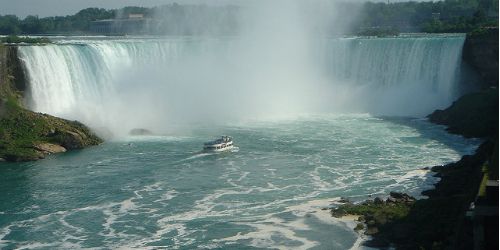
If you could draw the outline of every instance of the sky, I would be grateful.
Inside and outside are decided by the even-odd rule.
[[[13,14],[22,19],[23,19],[28,15],[37,15],[41,18],[51,16],[59,16],[74,15],[79,11],[86,8],[95,7],[109,9],[117,9],[128,6],[152,7],[167,4],[177,3],[180,4],[213,4],[217,5],[236,4],[243,1],[252,1],[250,0],[0,0],[0,15],[4,15]],[[343,0],[350,2],[364,2],[368,0]],[[385,2],[385,0],[370,0],[373,2]],[[409,1],[411,0],[390,0],[400,2]]]

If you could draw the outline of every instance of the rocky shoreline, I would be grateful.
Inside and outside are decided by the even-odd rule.
[[[434,177],[441,177],[440,181],[434,185],[435,189],[423,191],[422,195],[427,196],[427,199],[417,200],[406,194],[391,192],[386,200],[380,197],[355,205],[350,203],[336,207],[331,208],[332,216],[337,217],[348,215],[358,215],[358,225],[355,230],[365,230],[365,234],[370,235],[373,239],[363,244],[370,247],[385,248],[395,245],[397,249],[474,249],[474,242],[471,222],[465,215],[470,204],[476,199],[482,179],[485,166],[490,166],[496,173],[494,178],[498,179],[498,90],[490,90],[466,95],[455,102],[448,109],[435,112],[429,116],[430,121],[448,126],[448,131],[466,136],[483,138],[484,142],[479,146],[474,155],[465,155],[458,162],[440,166],[435,166],[428,169],[435,173]]]
[[[476,154],[463,156],[460,161],[442,166],[433,167],[431,171],[435,172],[442,179],[434,186],[437,188],[421,192],[429,198],[417,200],[410,195],[402,193],[391,192],[386,200],[380,197],[357,204],[348,203],[331,209],[332,217],[342,217],[348,215],[357,215],[359,224],[354,230],[365,230],[364,234],[372,237],[372,239],[364,243],[365,247],[386,248],[393,245],[398,249],[473,249],[472,227],[456,229],[464,224],[466,210],[475,199],[481,179],[481,171],[485,162],[490,159],[494,149],[493,141],[488,140],[477,149]]]

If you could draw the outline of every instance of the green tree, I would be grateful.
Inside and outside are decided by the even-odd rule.
[[[21,26],[23,33],[30,34],[36,34],[43,33],[41,22],[38,16],[29,15],[20,23],[22,23]]]
[[[22,30],[21,31],[20,24],[20,20],[14,15],[7,15],[5,16],[0,16],[0,34],[6,35],[11,34],[20,34]]]

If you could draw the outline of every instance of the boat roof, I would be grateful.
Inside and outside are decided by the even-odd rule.
[[[208,142],[203,143],[206,145],[220,144],[224,142],[231,142],[232,140],[229,136],[225,135],[224,136],[223,134],[221,139],[218,139]]]

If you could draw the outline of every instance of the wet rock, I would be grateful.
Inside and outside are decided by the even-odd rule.
[[[398,199],[391,197],[389,197],[386,201],[386,203],[391,204],[393,204],[398,203]]]
[[[377,248],[386,248],[390,246],[390,241],[384,238],[375,238],[363,244],[364,245],[368,247]]]
[[[349,198],[345,197],[340,197],[339,201],[337,202],[342,203],[349,203],[350,202]]]
[[[63,147],[62,146],[50,143],[43,143],[39,144],[32,147],[36,150],[36,157],[37,155],[39,159],[42,159],[51,154],[66,152],[67,150]]]
[[[40,159],[41,159],[41,157],[37,155],[33,155],[17,154],[6,154],[4,157],[6,161],[13,162],[23,162],[36,161]]]
[[[62,134],[62,138],[60,141],[60,145],[65,148],[68,149],[76,149],[83,148],[85,145],[84,138],[78,133],[70,131],[61,131],[60,134]]]
[[[374,201],[374,204],[377,205],[384,204],[384,200],[380,197],[376,197]]]
[[[35,150],[36,149],[39,151],[46,152],[47,155],[50,154],[65,152],[66,152],[66,148],[63,147],[55,144],[49,143],[43,143],[35,146]]]
[[[369,227],[365,232],[364,234],[366,235],[370,235],[377,234],[379,231],[377,227]]]
[[[390,196],[397,199],[401,199],[404,198],[404,194],[403,193],[395,192],[391,191],[390,194]]]
[[[364,205],[369,205],[374,204],[374,201],[372,200],[368,200],[370,199],[366,200],[363,204]]]

